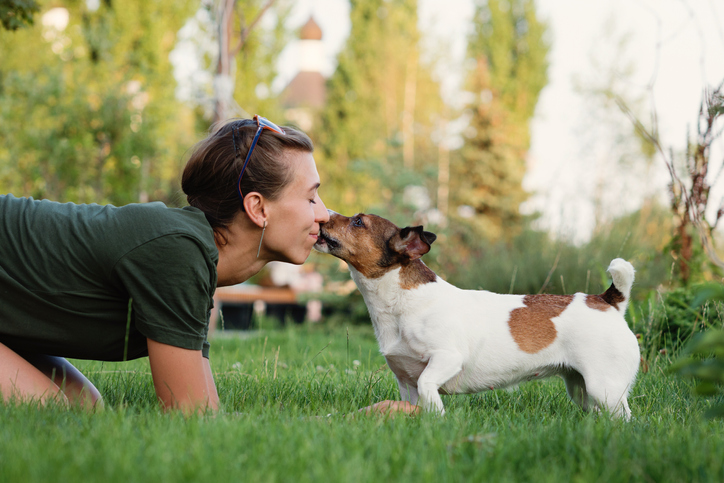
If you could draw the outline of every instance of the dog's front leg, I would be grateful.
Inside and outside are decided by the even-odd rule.
[[[413,405],[417,405],[418,397],[418,391],[416,387],[412,386],[408,383],[404,383],[399,379],[397,379],[401,398],[402,401],[409,401]]]
[[[421,374],[418,380],[417,390],[419,394],[420,404],[425,411],[437,411],[442,415],[445,413],[442,401],[438,392],[440,387],[459,373],[462,368],[463,359],[462,355],[456,352],[448,351],[435,351],[431,355],[425,369]]]

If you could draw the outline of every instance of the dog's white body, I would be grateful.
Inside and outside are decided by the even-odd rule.
[[[354,254],[354,263],[349,264],[351,274],[366,302],[381,351],[397,378],[402,399],[429,409],[444,413],[440,392],[449,394],[472,393],[500,388],[533,379],[559,375],[565,380],[569,396],[586,410],[591,405],[628,419],[630,415],[627,396],[637,374],[640,358],[638,341],[623,319],[635,273],[631,264],[621,259],[614,260],[609,267],[614,282],[610,291],[619,297],[612,303],[596,296],[579,293],[573,296],[545,296],[502,295],[486,291],[462,290],[437,277],[418,260],[415,270],[426,270],[433,276],[421,283],[411,283],[401,275],[404,265],[365,276],[362,258]],[[326,238],[338,244],[332,233]],[[323,246],[320,251],[336,254]]]
[[[439,389],[448,394],[473,393],[500,388],[538,378],[560,375],[565,379],[572,398],[585,407],[588,402],[582,400],[583,394],[576,395],[582,375],[587,393],[596,403],[628,418],[630,414],[626,398],[637,373],[640,358],[638,343],[623,317],[624,312],[611,308],[605,312],[587,307],[585,294],[579,293],[561,314],[552,320],[558,335],[550,345],[538,352],[530,354],[521,350],[513,339],[508,323],[512,310],[525,307],[522,295],[502,295],[484,291],[461,290],[438,277],[435,283],[428,283],[411,290],[400,290],[399,268],[376,279],[368,279],[351,266],[351,273],[366,302],[381,351],[398,380],[402,399],[417,404],[443,412],[443,405],[438,393]],[[624,270],[632,282],[633,270],[627,262],[618,259],[612,265]]]

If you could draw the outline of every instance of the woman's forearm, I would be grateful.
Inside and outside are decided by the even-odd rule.
[[[149,360],[156,393],[164,409],[177,409],[188,415],[198,411],[216,410],[218,406],[218,397],[208,361],[202,355],[200,350],[189,350],[161,343],[148,339]]]

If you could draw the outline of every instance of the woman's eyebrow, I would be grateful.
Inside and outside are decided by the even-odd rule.
[[[317,183],[308,190],[310,191],[314,191],[318,189],[321,185],[321,183],[317,182],[319,183]]]

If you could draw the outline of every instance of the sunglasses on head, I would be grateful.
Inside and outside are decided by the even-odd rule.
[[[257,129],[245,159],[238,180],[238,193],[240,201],[242,204],[244,196],[241,190],[241,180],[254,149],[260,137],[263,130],[266,129],[285,136],[284,130],[269,120],[256,114],[253,119],[257,125]],[[241,154],[236,137],[238,128],[232,128],[232,135],[234,146],[236,156],[240,158]]]

